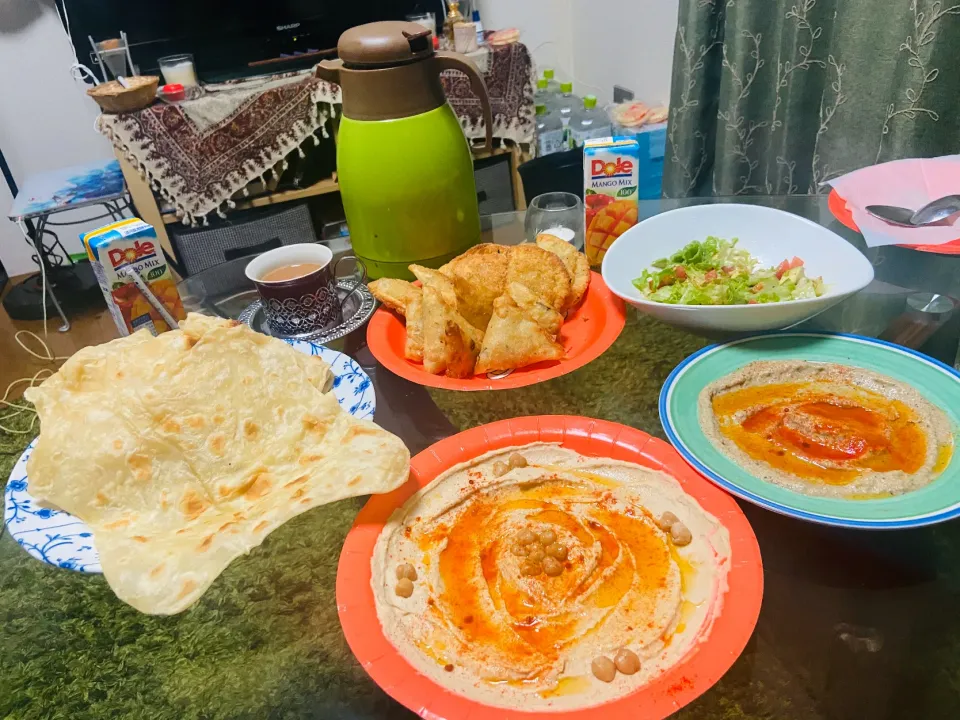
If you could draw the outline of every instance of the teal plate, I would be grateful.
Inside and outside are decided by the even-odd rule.
[[[662,388],[659,405],[662,424],[670,441],[689,464],[730,493],[773,511],[804,520],[843,527],[873,529],[898,529],[938,523],[960,516],[960,464],[955,455],[943,473],[926,487],[900,496],[868,500],[854,500],[813,497],[787,490],[754,477],[715,448],[700,427],[697,412],[698,396],[705,386],[753,361],[795,359],[851,365],[878,372],[909,384],[948,415],[955,430],[960,427],[960,373],[946,365],[917,352],[876,339],[844,334],[783,333],[757,336],[708,347],[692,355],[674,369]]]

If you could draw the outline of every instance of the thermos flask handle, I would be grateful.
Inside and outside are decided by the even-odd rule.
[[[318,64],[315,69],[315,77],[337,85],[340,85],[340,70],[343,65],[342,60],[336,59],[332,60],[325,60]]]
[[[492,111],[484,80],[475,63],[467,57],[461,54],[444,51],[438,51],[435,56],[436,61],[439,72],[450,69],[465,73],[469,78],[473,92],[477,95],[481,102],[485,128],[485,144],[482,149],[488,153],[492,153]]]

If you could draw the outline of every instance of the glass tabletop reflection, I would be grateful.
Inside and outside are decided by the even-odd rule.
[[[63,571],[56,578],[50,607],[23,609],[23,617],[6,617],[7,639],[22,668],[15,679],[0,679],[0,692],[18,692],[25,700],[10,717],[278,718],[293,717],[366,720],[416,717],[375,685],[349,651],[340,629],[334,592],[340,547],[364,499],[352,499],[312,510],[280,527],[257,549],[233,562],[193,609],[173,617],[147,617],[117,601],[103,581]],[[892,532],[860,532],[805,523],[739,502],[757,535],[763,559],[765,590],[759,623],[743,654],[716,685],[676,715],[681,718],[792,718],[960,718],[960,523]],[[335,348],[354,357],[374,381],[377,400],[376,422],[404,440],[413,455],[447,436],[474,426],[516,416],[570,414],[619,422],[663,438],[657,406],[660,388],[670,371],[687,356],[715,340],[670,328],[628,307],[626,327],[612,347],[597,360],[565,376],[521,389],[473,393],[426,389],[382,369],[367,349],[363,328],[341,340]],[[640,201],[640,219],[678,207],[705,202],[761,203],[810,218],[852,242],[873,264],[877,277],[869,287],[801,327],[879,336],[922,351],[954,365],[960,328],[955,298],[960,298],[960,259],[894,247],[866,249],[860,236],[835,221],[821,196]],[[242,273],[247,257],[196,275],[179,285],[187,309],[235,318],[256,297]],[[11,542],[0,544],[0,588],[47,582],[44,568]],[[484,217],[483,241],[512,245],[524,241],[523,212]]]

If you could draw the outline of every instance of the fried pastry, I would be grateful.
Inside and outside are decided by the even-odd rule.
[[[447,374],[452,377],[464,377],[463,368],[466,361],[457,354],[469,356],[469,364],[471,369],[482,342],[483,334],[462,317],[453,304],[447,302],[442,291],[431,285],[424,285],[422,312],[423,320],[423,359],[424,369],[432,374]]]
[[[561,259],[555,254],[533,244],[524,244],[511,247],[508,257],[507,284],[517,282],[526,286],[544,303],[561,312],[565,310],[568,305],[572,287],[571,277]]]
[[[480,244],[453,260],[440,270],[453,281],[458,301],[458,310],[474,326],[481,329],[485,328],[493,311],[493,301],[502,294],[506,285],[508,260],[507,247],[491,244]]]
[[[494,310],[487,328],[475,369],[476,374],[520,368],[547,360],[558,360],[564,357],[564,349],[536,322],[526,317],[517,304],[509,295],[503,295],[494,302]]]
[[[406,337],[404,354],[407,359],[416,362],[423,362],[424,349],[423,338],[423,317],[422,310],[423,300],[422,291],[414,295],[407,306],[406,325]]]
[[[508,289],[509,294],[526,318],[534,321],[554,339],[558,335],[564,319],[562,315],[551,307],[540,301],[526,286],[519,283],[511,283]]]
[[[409,306],[415,298],[420,299],[421,289],[411,283],[404,280],[389,278],[381,278],[368,284],[371,294],[385,306],[403,316],[407,316]]]
[[[546,233],[542,233],[537,236],[536,242],[537,246],[557,255],[564,264],[571,278],[572,285],[571,294],[568,300],[567,308],[574,308],[580,304],[589,286],[591,275],[590,267],[585,255],[581,253],[571,244],[558,237]]]

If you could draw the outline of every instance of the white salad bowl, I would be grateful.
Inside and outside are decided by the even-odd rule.
[[[808,319],[861,290],[874,278],[873,267],[866,257],[842,237],[805,218],[772,208],[742,204],[710,204],[686,207],[665,212],[642,221],[619,237],[606,253],[602,265],[602,278],[612,292],[640,310],[666,323],[693,331],[720,332],[757,332],[787,328]],[[819,297],[772,303],[745,305],[672,305],[647,300],[632,283],[656,260],[673,254],[694,240],[702,241],[711,236],[729,240],[738,239],[738,247],[746,250],[764,266],[776,266],[785,259],[801,257],[807,277],[822,276],[826,291]]]

